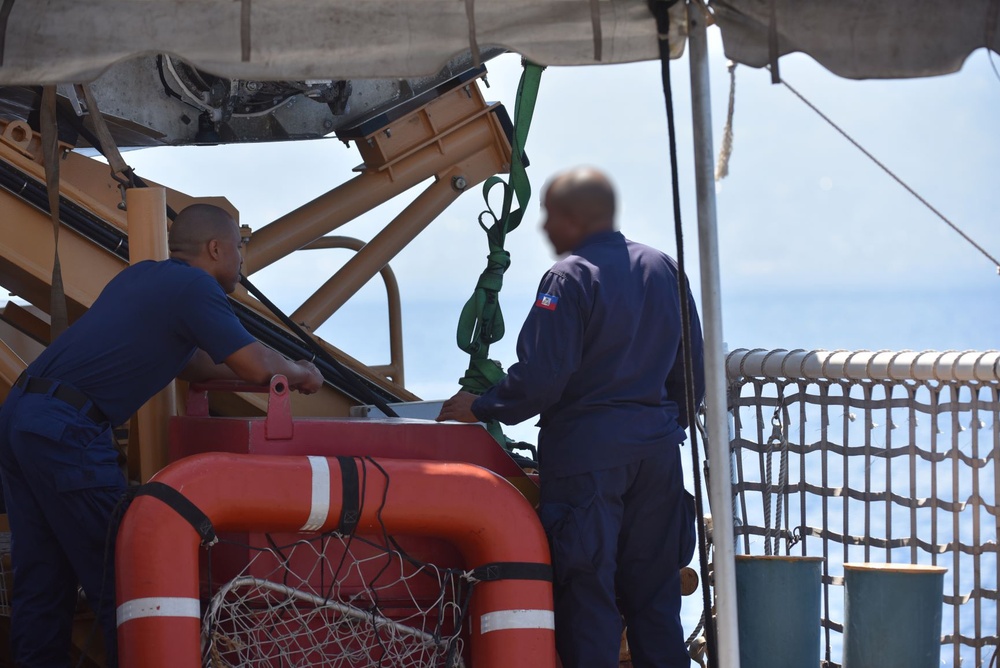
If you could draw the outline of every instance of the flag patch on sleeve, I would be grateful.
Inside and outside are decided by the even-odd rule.
[[[535,303],[535,306],[552,311],[556,310],[559,298],[556,296],[544,293],[539,293],[538,297]]]

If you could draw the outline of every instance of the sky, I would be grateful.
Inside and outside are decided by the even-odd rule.
[[[769,72],[740,66],[735,69],[734,145],[727,178],[716,184],[724,331],[742,331],[726,325],[727,309],[772,298],[793,314],[797,304],[858,294],[897,295],[904,300],[915,294],[977,295],[994,326],[1000,282],[996,267],[839,135],[782,85],[771,85]],[[521,227],[507,238],[512,260],[501,296],[509,334],[494,350],[505,364],[512,363],[516,330],[533,300],[538,279],[554,259],[540,225],[539,195],[547,178],[567,167],[588,163],[606,171],[616,183],[620,202],[619,223],[625,235],[675,255],[665,113],[658,62],[610,66],[548,68],[543,75],[527,148],[534,194]],[[999,256],[997,158],[1000,153],[1000,80],[984,49],[972,54],[959,73],[927,79],[855,82],[835,77],[806,56],[794,54],[781,59],[781,76],[994,256]],[[250,146],[162,148],[130,152],[126,159],[139,175],[193,195],[224,195],[241,211],[241,222],[256,229],[347,180],[361,160],[355,148],[333,139]],[[391,263],[403,295],[406,356],[415,393],[444,399],[464,370],[459,354],[436,351],[437,345],[452,350],[458,313],[485,265],[486,240],[476,221],[484,207],[479,186],[467,192]],[[685,253],[696,296],[700,289],[687,54],[672,63]],[[345,251],[300,252],[250,277],[286,312],[291,312],[350,256]],[[333,344],[369,363],[387,362],[387,353],[371,353],[372,340],[382,347],[383,335],[370,335],[382,322],[363,323],[386,299],[376,278],[319,331]],[[709,30],[713,137],[719,147],[727,114],[730,81],[717,29]],[[487,99],[501,101],[512,114],[521,59],[511,54],[489,62]],[[337,230],[367,241],[427,185],[423,185]],[[963,347],[962,334],[944,324],[933,348]],[[413,304],[432,304],[447,315],[431,318]],[[815,345],[838,347],[818,337]],[[759,342],[736,342],[732,346],[755,346]]]

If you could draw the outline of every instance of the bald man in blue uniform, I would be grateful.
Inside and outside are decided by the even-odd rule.
[[[15,664],[21,668],[65,668],[70,665],[70,633],[79,582],[103,628],[108,667],[116,665],[116,613],[113,566],[114,538],[113,512],[127,487],[118,463],[111,427],[119,425],[176,376],[188,380],[239,379],[266,384],[275,373],[285,374],[293,388],[305,393],[317,392],[324,379],[311,362],[292,362],[257,342],[238,321],[225,295],[234,291],[242,264],[239,229],[230,214],[215,206],[198,204],[184,209],[172,224],[169,235],[170,260],[140,262],[122,271],[109,283],[87,313],[47,347],[16,382],[0,411],[0,473],[12,536],[13,579],[11,641]]]
[[[615,194],[609,179],[595,169],[581,168],[556,176],[545,190],[545,230],[557,255],[563,256],[542,278],[535,302],[521,330],[517,346],[518,362],[510,367],[507,377],[480,397],[461,391],[443,405],[439,420],[520,422],[538,414],[541,487],[540,519],[550,540],[554,573],[556,644],[564,668],[617,668],[623,616],[635,668],[672,668],[690,665],[680,620],[680,569],[690,561],[694,547],[693,501],[684,489],[679,450],[687,424],[678,271],[674,261],[655,249],[627,240],[615,227]],[[693,299],[690,295],[696,402],[700,404],[704,393],[702,339]]]

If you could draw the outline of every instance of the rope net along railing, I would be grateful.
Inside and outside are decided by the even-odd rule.
[[[342,536],[333,532],[278,547],[277,537],[250,534],[247,544],[223,542],[208,553],[212,563],[205,571],[214,572],[215,583],[210,583],[211,599],[203,606],[202,637],[203,666],[214,668],[301,668],[319,666],[334,668],[452,668],[464,666],[461,625],[470,585],[463,571],[419,562],[400,550],[396,539],[375,542],[360,536]],[[398,537],[408,550],[437,552],[450,561],[454,549],[428,538]],[[233,563],[246,562],[246,566],[233,575],[218,576]]]
[[[726,358],[733,423],[732,447],[737,550],[746,554],[818,556],[824,558],[822,620],[826,666],[840,665],[844,619],[843,564],[860,562],[911,563],[946,567],[943,605],[942,666],[987,666],[1000,638],[997,604],[998,459],[1000,453],[1000,352],[856,352],[735,350]]]

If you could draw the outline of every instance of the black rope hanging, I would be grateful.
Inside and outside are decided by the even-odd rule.
[[[716,629],[711,613],[712,605],[709,584],[708,548],[703,519],[702,489],[696,415],[691,323],[688,294],[689,290],[686,270],[680,207],[675,125],[670,72],[669,10],[678,0],[649,0],[649,7],[657,22],[659,52],[661,64],[661,74],[668,125],[668,141],[673,201],[674,227],[677,250],[680,301],[682,324],[682,342],[687,402],[685,407],[690,435],[696,513],[700,526],[698,541],[708,660],[709,668],[718,668]]]

